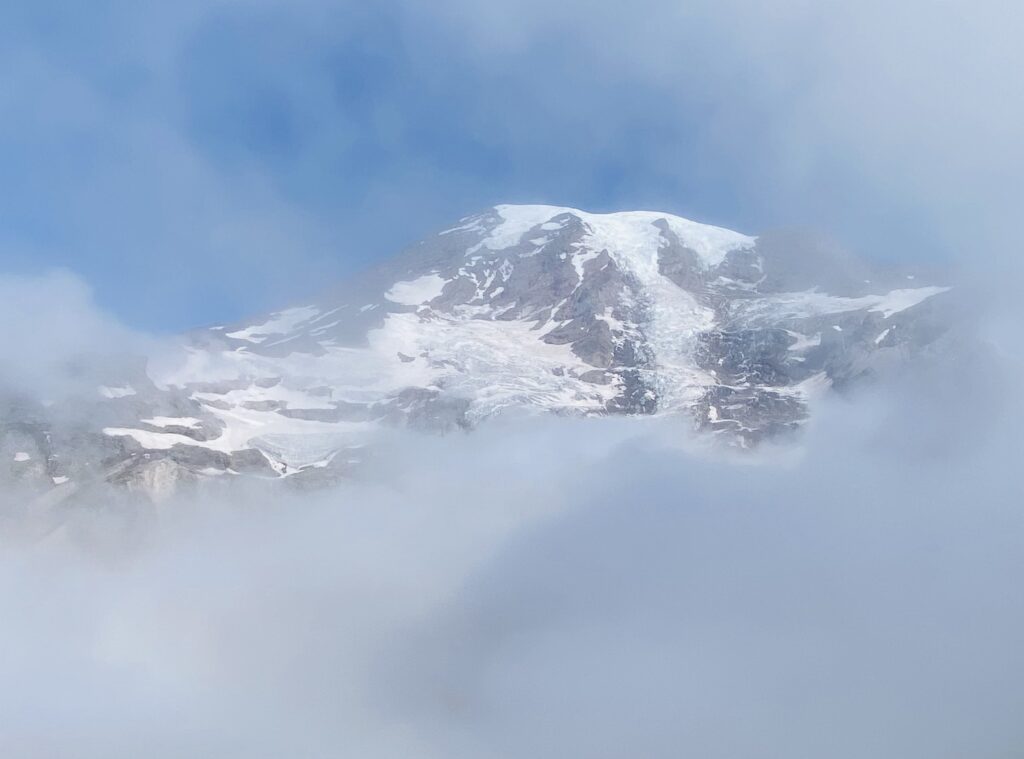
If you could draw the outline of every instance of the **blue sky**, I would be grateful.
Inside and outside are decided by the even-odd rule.
[[[1017,105],[1007,96],[1021,58],[1006,21],[1012,5],[995,2],[972,5],[966,22],[962,2],[928,9],[917,1],[896,12],[872,1],[845,8],[799,2],[583,2],[366,2],[188,0],[172,3],[0,2],[0,108],[0,271],[14,275],[69,268],[91,284],[101,305],[133,327],[166,332],[241,317],[306,295],[469,212],[500,202],[546,202],[598,210],[654,208],[752,232],[783,226],[813,226],[870,256],[944,260],[973,240],[1001,241],[1000,220],[1019,198],[1013,178],[1021,167]],[[950,40],[962,54],[950,61]]]

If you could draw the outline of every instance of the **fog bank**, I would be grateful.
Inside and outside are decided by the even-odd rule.
[[[334,490],[298,495],[256,484],[215,488],[156,508],[99,502],[76,506],[56,521],[7,502],[0,573],[0,752],[7,756],[431,757],[698,756],[876,757],[1007,756],[1024,747],[1018,716],[1024,706],[1023,514],[1013,448],[1020,411],[997,362],[882,386],[823,408],[800,450],[765,450],[753,458],[708,456],[671,421],[530,419],[498,421],[470,434],[436,438],[396,435],[362,475]]]

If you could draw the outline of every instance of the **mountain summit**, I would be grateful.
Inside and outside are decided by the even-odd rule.
[[[88,429],[64,430],[9,424],[4,443],[20,467],[61,483],[97,476],[153,487],[180,479],[234,473],[312,479],[339,475],[352,464],[377,429],[390,424],[436,431],[471,427],[509,408],[577,415],[679,415],[695,428],[742,447],[799,429],[809,417],[809,399],[833,385],[844,385],[923,351],[944,333],[940,296],[947,288],[872,271],[864,264],[791,235],[755,237],[653,211],[594,214],[564,207],[502,205],[462,220],[397,257],[318,298],[244,323],[202,329],[183,338],[182,359],[170,368],[127,371],[97,388]]]

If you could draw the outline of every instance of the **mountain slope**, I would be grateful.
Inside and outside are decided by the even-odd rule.
[[[98,429],[106,465],[121,467],[115,477],[155,487],[164,479],[250,471],[269,476],[334,477],[354,462],[377,429],[395,424],[436,431],[472,427],[505,409],[533,409],[561,414],[681,415],[699,429],[741,446],[798,429],[808,417],[811,396],[833,384],[845,384],[923,349],[943,334],[942,287],[871,272],[862,264],[785,237],[753,237],[651,211],[599,215],[551,206],[500,206],[463,220],[381,266],[319,298],[252,321],[188,334],[179,361],[106,388]]]

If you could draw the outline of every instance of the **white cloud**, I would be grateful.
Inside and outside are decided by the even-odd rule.
[[[128,329],[96,305],[90,289],[81,279],[67,271],[54,271],[40,276],[23,276],[9,275],[0,277],[0,322],[6,326],[0,332],[0,355],[4,356],[3,367],[0,371],[0,385],[4,390],[30,394],[38,399],[54,400],[61,395],[83,390],[83,382],[92,383],[89,389],[95,393],[97,361],[141,352],[153,344],[152,339]]]
[[[767,451],[763,460],[732,461],[688,455],[676,445],[685,432],[677,424],[541,419],[498,422],[471,434],[441,438],[395,437],[358,479],[317,494],[228,486],[153,510],[99,503],[60,515],[24,514],[7,504],[0,577],[0,748],[6,755],[146,756],[365,756],[477,757],[651,756],[931,757],[946,751],[979,757],[1005,756],[1020,747],[1017,715],[1024,704],[1019,647],[1024,618],[1013,599],[1024,576],[1019,547],[1024,521],[1007,475],[1019,406],[1001,407],[1002,396],[980,396],[974,411],[988,415],[998,408],[1008,422],[963,427],[932,373],[931,385],[917,382],[832,408],[813,431],[802,458]],[[923,438],[942,437],[944,446],[921,445]]]

